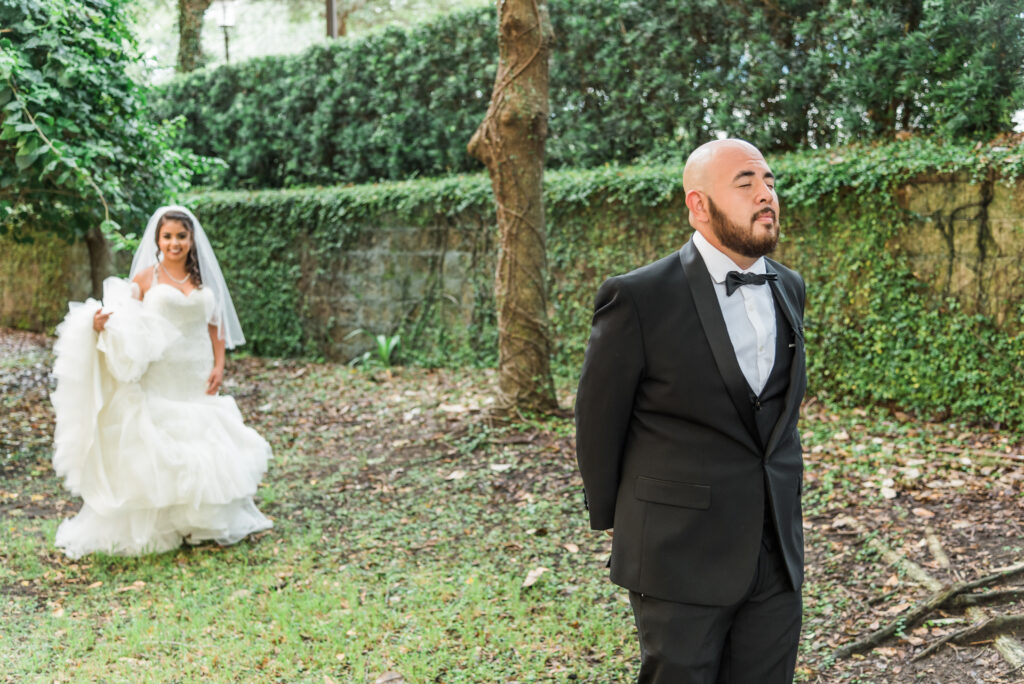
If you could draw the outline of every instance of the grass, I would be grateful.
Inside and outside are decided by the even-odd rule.
[[[408,682],[621,682],[635,678],[638,648],[626,592],[607,581],[608,537],[588,530],[574,455],[571,418],[530,419],[518,426],[495,425],[484,417],[494,379],[491,371],[356,370],[340,366],[235,358],[226,392],[235,395],[248,421],[270,440],[276,454],[256,502],[275,521],[274,529],[228,548],[204,546],[139,558],[96,556],[71,562],[51,546],[57,523],[78,507],[51,472],[45,383],[5,391],[6,419],[0,477],[0,678],[10,682],[131,681],[373,682],[392,671]],[[923,480],[965,480],[948,491],[966,496],[987,484],[984,496],[1005,496],[1020,505],[1020,471],[978,457],[967,464],[936,446],[969,445],[979,436],[945,424],[911,426],[880,412],[824,410],[812,404],[802,425],[807,455],[808,578],[798,682],[892,681],[873,674],[893,660],[877,653],[856,662],[832,664],[827,657],[837,641],[864,630],[874,617],[867,601],[893,591],[884,584],[893,571],[829,525],[838,514],[857,515],[890,541],[915,540],[913,507],[929,505]],[[998,528],[993,531],[993,564],[1018,551]],[[984,433],[987,451],[1014,443],[1012,436]],[[880,495],[881,482],[889,476],[902,494],[894,503]],[[939,515],[959,516],[949,499],[934,502]],[[925,456],[919,477],[908,478],[908,463]],[[522,586],[529,572],[546,568],[533,586]],[[560,401],[568,406],[572,386],[562,383]]]
[[[564,450],[495,444],[494,440],[518,437],[516,429],[487,427],[479,416],[445,433],[416,404],[423,397],[382,390],[364,373],[327,367],[284,382],[272,371],[266,374],[268,393],[247,403],[272,404],[253,421],[274,443],[275,459],[258,503],[276,521],[273,531],[226,549],[208,545],[144,558],[91,557],[73,563],[51,547],[58,516],[8,515],[0,532],[3,560],[0,583],[6,590],[0,670],[11,681],[288,681],[373,681],[386,671],[399,671],[408,682],[563,681],[578,677],[600,682],[627,679],[636,651],[628,605],[615,587],[602,580],[608,542],[586,529],[577,489],[548,497],[548,480],[530,475],[536,458],[572,477],[576,467]],[[66,500],[42,455],[24,453],[20,476],[0,481],[0,488],[54,506]],[[324,423],[316,416],[341,386],[363,404],[345,423]],[[540,565],[549,569],[534,586],[521,587],[527,573]],[[423,449],[420,442],[435,435],[440,457]],[[520,499],[494,494],[506,487]],[[445,398],[480,403],[486,397]]]

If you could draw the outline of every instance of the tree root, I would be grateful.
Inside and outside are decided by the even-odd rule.
[[[911,659],[917,661],[927,657],[949,642],[964,644],[980,641],[989,636],[1024,627],[1024,615],[999,615],[1001,616],[989,617],[981,622],[949,634],[938,639]]]
[[[965,608],[978,606],[995,603],[1005,603],[1024,600],[1024,588],[1012,589],[984,592],[975,594],[967,594],[958,596],[951,600],[948,607],[959,608]]]
[[[931,591],[931,595],[908,612],[864,637],[840,647],[833,654],[835,660],[872,649],[893,635],[916,624],[931,612],[941,608],[967,607],[968,616],[974,624],[970,627],[946,636],[934,643],[914,657],[915,661],[927,656],[949,641],[961,643],[1024,626],[1024,616],[1017,615],[988,617],[975,605],[1023,597],[1024,591],[1019,589],[971,594],[966,593],[977,588],[1024,575],[1024,563],[1015,564],[980,578],[945,586],[929,575],[925,570],[902,554],[885,545],[880,539],[871,536],[867,527],[857,521],[854,527],[866,540],[867,545],[874,549],[889,563],[901,567],[909,577]],[[1024,663],[1024,649],[1014,639],[1001,634],[996,640],[996,649],[1012,666],[1019,667]]]

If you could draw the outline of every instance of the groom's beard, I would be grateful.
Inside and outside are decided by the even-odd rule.
[[[776,215],[771,231],[766,234],[760,232],[759,227],[755,226],[755,222],[763,211],[752,216],[749,225],[745,227],[732,221],[717,209],[713,201],[708,196],[708,207],[712,231],[723,246],[743,256],[755,259],[771,253],[777,245],[779,234],[779,223]]]

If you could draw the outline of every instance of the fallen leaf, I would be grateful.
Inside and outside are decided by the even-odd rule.
[[[851,526],[856,526],[857,522],[857,519],[851,516],[845,515],[840,515],[835,518],[831,524],[832,528],[839,528]]]
[[[566,550],[571,553],[578,553],[579,549],[578,545],[570,542],[563,545]]]
[[[130,585],[120,587],[115,589],[115,593],[120,593],[128,591],[137,591],[145,586],[145,582],[140,580],[134,582]]]
[[[888,615],[896,615],[903,612],[909,608],[912,604],[905,602],[904,602],[891,606],[883,612]]]
[[[931,518],[935,516],[933,512],[927,509],[919,507],[912,508],[912,513],[918,517],[927,518]]]
[[[524,588],[532,586],[538,581],[542,574],[548,571],[546,567],[541,566],[532,570],[528,573],[521,586]]]
[[[449,481],[461,479],[465,477],[467,473],[463,470],[455,470],[444,479]]]
[[[403,676],[396,672],[390,671],[382,674],[376,678],[374,684],[399,684],[405,681]]]

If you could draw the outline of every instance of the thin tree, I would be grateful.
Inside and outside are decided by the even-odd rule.
[[[204,14],[211,4],[213,0],[178,0],[179,46],[177,65],[177,72],[184,73],[193,71],[202,65],[203,59],[201,41],[201,36]]]
[[[553,35],[546,0],[497,0],[499,23],[498,31],[499,61],[497,75],[487,114],[468,144],[468,153],[485,164],[490,174],[497,211],[499,247],[495,286],[499,339],[499,409],[551,411],[557,408],[550,368],[550,340],[547,310],[546,233],[542,181],[549,112],[549,52]]]
[[[351,15],[369,4],[369,0],[326,0],[327,24],[327,33],[329,38],[347,37],[349,21]]]

